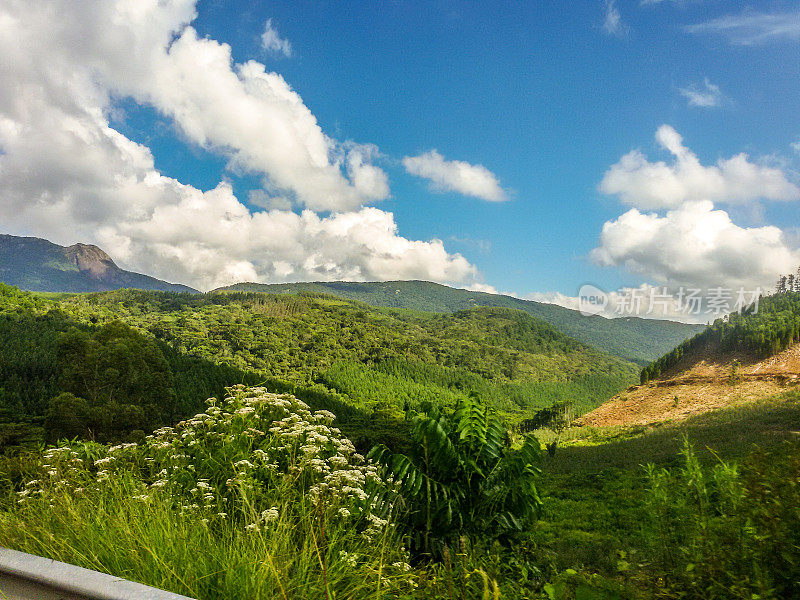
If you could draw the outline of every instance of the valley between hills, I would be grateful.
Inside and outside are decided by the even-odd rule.
[[[34,256],[35,292],[0,283],[0,544],[134,580],[199,599],[276,597],[413,598],[793,598],[800,589],[797,560],[800,490],[800,292],[788,291],[761,298],[760,308],[727,316],[706,327],[640,320],[587,318],[567,309],[420,282],[286,284],[278,287],[246,284],[212,292],[128,289],[106,254],[93,251],[74,261],[59,247],[43,246],[50,255]],[[59,257],[57,272],[118,289],[79,294],[59,276],[47,283],[54,251]],[[27,268],[17,259],[0,273]]]

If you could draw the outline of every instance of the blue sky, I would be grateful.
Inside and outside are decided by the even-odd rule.
[[[373,279],[414,276],[525,294],[552,292],[571,297],[588,281],[606,289],[645,284],[669,286],[760,285],[798,262],[798,162],[800,54],[800,10],[795,2],[698,0],[549,2],[277,2],[173,0],[176,11],[163,19],[173,41],[193,28],[198,39],[230,46],[231,68],[254,60],[292,89],[342,156],[339,167],[352,184],[355,176],[346,169],[353,144],[371,146],[358,156],[384,173],[389,189],[371,188],[346,204],[317,205],[302,198],[289,175],[277,186],[272,163],[262,166],[254,152],[237,168],[230,157],[254,142],[217,130],[188,113],[212,105],[187,93],[176,99],[163,85],[126,72],[124,62],[96,67],[108,126],[151,153],[155,173],[208,195],[224,180],[237,200],[255,214],[264,208],[253,192],[280,197],[268,207],[298,215],[308,208],[320,219],[370,206],[391,217],[402,239],[423,242],[440,239],[448,256],[461,254],[470,267],[375,268],[351,264],[336,266],[335,250],[304,249],[329,265],[328,271],[266,265],[267,261],[303,264],[303,257],[269,259],[271,247],[242,250],[224,266],[227,279],[249,276],[265,281],[317,278]],[[103,233],[106,222],[99,218],[93,227],[76,230],[118,253],[120,263],[203,287],[226,282],[201,271],[168,266],[177,257],[203,264],[205,255],[191,256],[187,240],[159,244],[155,226],[138,225]],[[436,186],[403,163],[405,157],[423,157],[434,149],[442,158],[439,168],[459,160],[496,183],[491,200],[452,181]],[[656,201],[664,180],[645,181],[654,165],[674,166],[677,157],[655,138],[664,125],[662,141],[674,132],[697,165],[669,176],[683,191]],[[5,214],[7,231],[46,235],[64,242],[69,236],[38,213],[16,214]],[[638,149],[639,162],[601,190],[601,182],[625,156]],[[631,227],[652,227],[652,240],[628,244]],[[698,261],[668,254],[700,243]],[[724,169],[719,164],[742,153],[748,156]],[[219,240],[194,244],[211,253]],[[75,41],[54,41],[54,54]],[[30,19],[32,34],[45,17]],[[7,119],[21,121],[9,108]],[[170,46],[162,50],[177,62]],[[1,146],[12,155],[10,140]]]

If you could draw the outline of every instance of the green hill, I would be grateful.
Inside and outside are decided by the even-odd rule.
[[[684,342],[644,368],[641,373],[642,383],[655,379],[676,365],[685,357],[690,357],[700,351],[727,352],[741,352],[759,358],[769,357],[788,348],[792,344],[800,341],[800,292],[786,292],[760,298],[757,307],[751,306],[738,313],[733,313],[717,320],[702,332]]]
[[[160,290],[182,292],[196,292],[191,287],[170,283],[145,275],[124,270],[118,267],[104,251],[94,245],[78,244],[67,247],[60,246],[43,239],[32,237],[22,237],[0,234],[0,281],[27,290],[45,292],[93,292],[124,288],[134,288],[146,290]]]
[[[367,417],[376,413],[392,419],[423,405],[448,406],[473,393],[514,420],[556,402],[571,401],[579,412],[589,410],[635,380],[637,366],[569,338],[549,324],[522,311],[493,307],[474,308],[450,314],[386,310],[331,296],[245,293],[197,294],[123,290],[50,299],[0,285],[0,410],[11,423],[50,424],[63,425],[53,415],[80,415],[70,432],[103,430],[106,439],[126,438],[126,431],[151,429],[197,410],[196,402],[232,383],[268,382],[272,390],[292,391],[314,406],[335,410],[341,421],[362,419],[367,430],[353,435],[370,437],[374,424]],[[73,397],[53,400],[66,392]]]
[[[332,296],[308,295],[270,295],[251,293],[170,294],[122,290],[100,294],[74,296],[61,300],[61,307],[81,319],[100,324],[114,320],[124,321],[188,353],[223,362],[239,368],[250,368],[300,383],[312,383],[337,362],[350,361],[373,365],[392,358],[467,371],[491,381],[562,381],[577,376],[631,369],[630,363],[608,355],[568,337],[548,323],[517,310],[489,307],[474,308],[454,313],[400,312],[376,308]]]
[[[452,312],[480,306],[492,306],[518,309],[549,323],[567,335],[610,354],[643,364],[653,360],[672,349],[686,339],[703,330],[704,326],[669,321],[628,317],[609,319],[598,316],[583,316],[580,312],[555,305],[520,299],[509,296],[464,290],[424,281],[391,281],[387,282],[324,282],[273,284],[242,283],[227,287],[221,290],[295,294],[302,291],[331,294],[377,306],[435,312]]]

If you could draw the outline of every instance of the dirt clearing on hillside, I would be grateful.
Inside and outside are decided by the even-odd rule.
[[[724,357],[701,356],[688,363],[679,364],[664,377],[641,386],[633,386],[577,420],[576,424],[589,426],[644,425],[669,421],[679,421],[711,410],[753,401],[800,386],[800,343],[781,353],[763,360],[754,360],[745,356],[732,354]]]

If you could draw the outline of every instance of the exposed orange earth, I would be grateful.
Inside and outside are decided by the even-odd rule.
[[[679,421],[711,410],[759,399],[800,386],[800,344],[796,344],[782,353],[760,360],[741,354],[729,354],[722,356],[717,353],[687,357],[660,378],[644,385],[634,386],[615,396],[596,409],[584,415],[576,421],[575,425],[600,426],[627,425],[645,425],[667,421]],[[739,367],[734,367],[734,361],[739,361]]]

